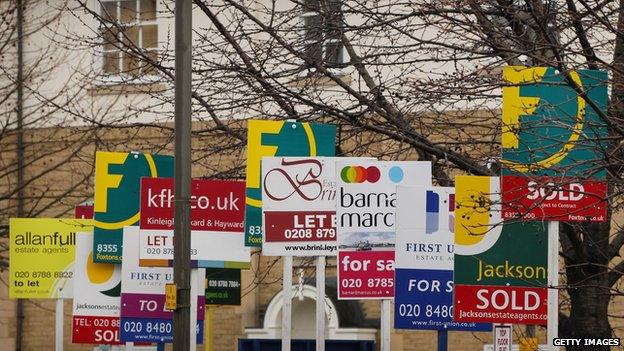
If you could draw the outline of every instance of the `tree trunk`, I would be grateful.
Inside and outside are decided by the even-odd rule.
[[[562,338],[612,338],[612,330],[608,318],[608,310],[610,299],[610,286],[607,265],[609,260],[608,253],[608,242],[610,226],[607,221],[606,223],[600,223],[577,225],[564,224],[562,233],[571,245],[565,252],[565,259],[567,279],[567,289],[570,299],[570,315],[561,322],[559,331]],[[587,350],[588,346],[567,346],[567,351]],[[610,346],[591,346],[592,351],[601,350],[610,351]]]

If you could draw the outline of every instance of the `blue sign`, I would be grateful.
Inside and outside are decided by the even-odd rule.
[[[127,342],[143,342],[166,343],[173,343],[173,321],[170,319],[155,319],[151,318],[147,319],[139,318],[121,318],[120,329],[120,340],[123,340]],[[199,344],[203,343],[204,327],[204,320],[197,320],[196,336],[196,343]]]
[[[451,330],[470,331],[492,331],[492,324],[453,322],[453,269],[454,213],[455,205],[454,188],[430,187],[398,187],[397,190],[396,223],[395,288],[395,329]]]
[[[396,329],[454,330],[469,331],[492,331],[492,324],[479,323],[452,322],[453,312],[453,271],[441,270],[407,269],[396,269],[395,308],[395,318],[394,323]]]

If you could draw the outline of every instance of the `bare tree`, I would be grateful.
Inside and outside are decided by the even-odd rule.
[[[621,211],[621,154],[624,84],[622,78],[624,9],[620,2],[591,0],[388,1],[293,0],[193,1],[203,20],[195,25],[193,92],[195,128],[194,163],[209,175],[230,178],[243,177],[244,118],[289,118],[338,124],[341,155],[365,155],[391,159],[419,159],[432,161],[435,181],[441,185],[451,185],[453,176],[459,172],[481,175],[496,175],[495,168],[486,167],[487,161],[499,156],[501,67],[507,65],[552,66],[563,72],[584,68],[609,70],[611,94],[609,109],[599,116],[609,127],[609,147],[596,165],[608,171],[610,215]],[[69,13],[89,31],[57,31],[54,42],[81,46],[90,55],[112,62],[104,69],[123,80],[114,85],[105,82],[97,88],[120,89],[119,93],[88,110],[74,100],[85,96],[85,82],[102,80],[101,70],[77,70],[80,79],[67,79],[72,95],[42,96],[33,74],[26,90],[51,114],[77,118],[90,134],[91,146],[110,147],[110,142],[102,140],[103,131],[129,130],[156,128],[163,137],[159,142],[134,143],[138,149],[168,149],[170,145],[172,111],[173,51],[167,41],[156,46],[137,37],[136,21],[122,20],[122,9],[103,2],[94,8],[82,0],[57,6],[58,12]],[[609,302],[620,293],[620,280],[624,267],[619,254],[624,241],[624,230],[613,218],[603,224],[562,224],[561,237],[569,310],[560,314],[562,337],[610,337],[613,333],[609,320]],[[62,194],[56,193],[46,202],[42,191],[28,198],[33,203],[26,207],[36,215]],[[127,89],[145,88],[150,100],[137,105],[123,97]],[[7,54],[15,35],[9,26],[0,39],[0,52]],[[4,126],[3,144],[14,145],[15,121]],[[0,87],[7,101],[14,100],[14,78]],[[171,19],[173,10],[168,2],[159,5],[157,18]],[[17,164],[13,159],[4,159],[8,185]],[[11,185],[2,200],[16,199],[17,189]],[[44,113],[38,113],[30,126],[49,120]],[[75,151],[73,158],[84,152],[79,141],[74,142]],[[14,76],[11,65],[0,66],[9,78]],[[166,26],[159,27],[160,37],[170,39]],[[55,126],[66,126],[70,120],[57,120]],[[1,112],[9,116],[14,113],[9,107]],[[9,6],[7,18],[15,15]],[[146,83],[145,75],[155,77]]]

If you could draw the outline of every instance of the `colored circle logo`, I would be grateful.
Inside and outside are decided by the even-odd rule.
[[[360,166],[346,166],[341,171],[341,179],[346,183],[362,183],[366,181],[373,183],[377,182],[380,178],[380,171],[376,166],[371,166],[367,168]]]
[[[404,177],[404,173],[402,169],[398,166],[394,166],[390,168],[389,173],[389,177],[392,182],[397,183],[401,182],[402,181]]]

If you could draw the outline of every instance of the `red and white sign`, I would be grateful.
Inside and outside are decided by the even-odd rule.
[[[244,231],[245,183],[241,181],[232,181],[193,179],[191,183],[191,259],[197,263],[199,267],[215,267],[248,268],[250,264],[250,249],[244,246]],[[172,266],[173,254],[174,204],[174,178],[141,178],[140,258],[140,266]]]
[[[337,192],[336,197],[336,214],[338,245],[338,299],[381,299],[394,297],[395,222],[396,190],[398,185],[421,186],[431,186],[431,163],[410,161],[406,162],[382,161],[356,159],[336,161]]]
[[[270,256],[333,256],[337,255],[335,219],[336,177],[335,166],[336,158],[330,157],[263,157],[262,162],[263,238],[263,255]]]
[[[121,344],[119,337],[119,329],[120,321],[119,317],[120,307],[121,273],[121,265],[93,263],[93,233],[76,233],[76,257],[74,267],[74,291],[72,329],[72,343],[101,344]]]
[[[338,265],[338,273],[340,285],[339,290],[340,298],[344,299],[359,298],[384,298],[394,296],[394,260],[395,256],[393,251],[347,251],[340,253]]]
[[[493,330],[494,336],[494,351],[512,351],[512,324],[499,324],[494,326]]]
[[[538,177],[508,176],[504,175],[502,181],[503,220],[519,218],[530,221],[566,221],[570,222],[581,221],[602,222],[606,221],[607,207],[607,186],[606,182],[583,180],[575,180],[568,178]]]
[[[484,322],[530,324],[547,324],[547,288],[518,287],[463,285],[456,284],[454,288],[455,298],[454,320],[460,322]]]

